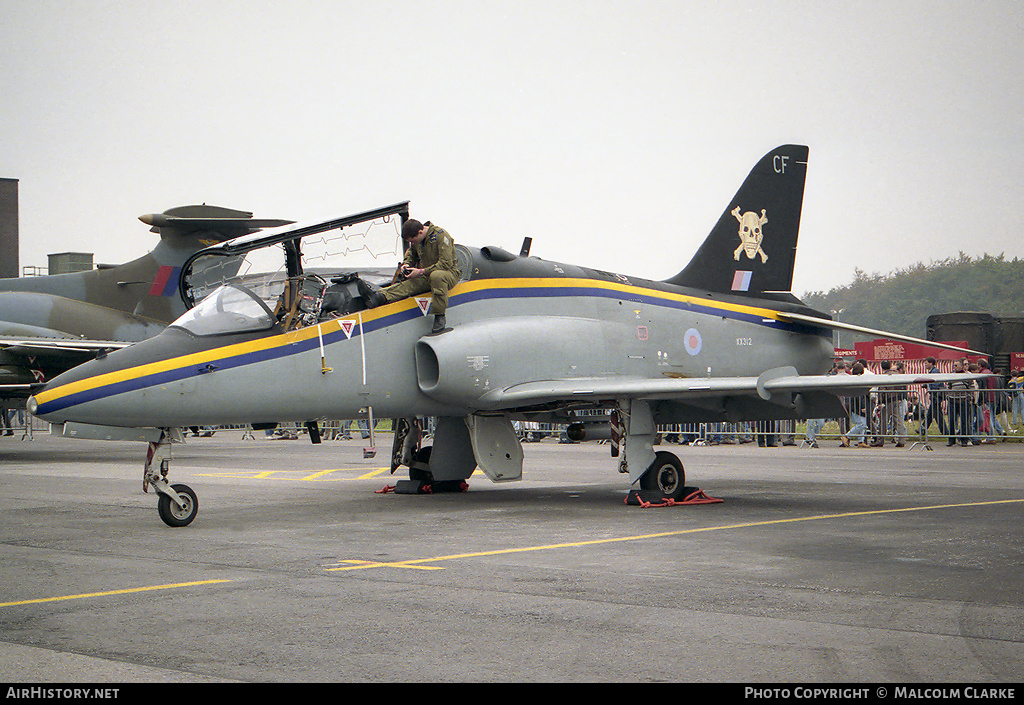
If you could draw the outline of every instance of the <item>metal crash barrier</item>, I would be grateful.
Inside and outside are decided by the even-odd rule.
[[[910,443],[924,445],[942,440],[948,444],[975,445],[1020,437],[1024,428],[1024,395],[1020,390],[1009,388],[976,388],[932,389],[922,386],[899,390],[880,388],[868,395],[843,399],[850,419],[839,419],[838,439],[847,438],[851,445],[876,446],[891,442],[898,446]]]
[[[49,428],[49,424],[38,419],[22,409],[8,409],[0,406],[0,435],[17,437],[23,440],[32,440],[35,432],[44,432]]]
[[[661,427],[665,441],[699,445],[736,444],[755,442],[764,446],[787,445],[815,445],[825,440],[853,447],[877,447],[889,444],[899,447],[928,448],[933,443],[975,445],[1024,438],[1024,392],[1013,388],[983,389],[932,389],[913,387],[903,390],[880,387],[867,394],[841,398],[848,415],[837,419],[813,419],[798,421],[769,421],[691,424]]]

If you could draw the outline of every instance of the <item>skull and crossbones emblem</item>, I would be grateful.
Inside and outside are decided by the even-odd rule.
[[[730,212],[739,221],[739,228],[738,232],[741,242],[734,252],[734,259],[739,261],[741,252],[744,252],[749,259],[753,259],[759,254],[763,263],[767,262],[768,256],[761,247],[763,236],[762,226],[768,222],[765,209],[761,210],[760,217],[752,211],[748,211],[741,214],[739,205]]]

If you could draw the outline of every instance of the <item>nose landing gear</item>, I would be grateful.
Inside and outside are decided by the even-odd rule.
[[[191,488],[184,484],[169,484],[167,477],[170,465],[172,437],[179,432],[175,429],[161,429],[160,439],[155,442],[150,442],[143,474],[143,490],[147,492],[150,485],[158,492],[158,513],[162,521],[169,526],[180,527],[189,525],[197,515],[199,505],[197,496]]]

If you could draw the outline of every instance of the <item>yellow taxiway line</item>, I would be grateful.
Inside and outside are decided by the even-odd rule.
[[[220,579],[150,586],[102,592],[44,598],[0,603],[0,607],[46,603],[106,596],[138,593],[159,590],[163,590],[213,584],[232,582],[226,579]]]
[[[397,568],[423,568],[422,564],[427,564],[462,559],[571,548],[653,539],[708,532],[779,525],[833,519],[957,508],[984,506],[1017,503],[1023,503],[1024,499],[1005,500],[937,505],[881,510],[874,510],[742,523],[654,533],[631,536],[524,547],[510,548],[390,562],[368,561],[343,561],[351,565],[325,568],[330,572],[357,570],[382,567]]]
[[[348,481],[373,479],[389,471],[390,467],[371,468],[370,471],[355,477],[335,477],[334,473],[339,473],[363,470],[367,468],[347,468],[327,469],[311,473],[301,477],[294,476],[297,471],[281,470],[255,471],[196,472],[194,476],[227,479],[262,480],[271,480],[301,482],[336,481]],[[483,476],[483,472],[478,469],[474,471],[473,476]]]
[[[349,472],[353,470],[363,470],[367,468],[348,468],[326,469],[299,477],[294,476],[296,471],[281,470],[263,471],[235,471],[194,473],[198,477],[208,477],[226,479],[263,480],[272,480],[302,482],[335,481],[346,481],[371,479],[389,471],[390,467],[372,468],[364,474],[356,477],[334,477],[335,473]]]

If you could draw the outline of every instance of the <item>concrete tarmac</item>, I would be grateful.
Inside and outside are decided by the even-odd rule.
[[[240,431],[225,431],[176,447],[170,479],[188,484],[199,494],[199,514],[191,526],[174,530],[159,521],[155,495],[141,493],[142,444],[62,439],[38,433],[33,441],[0,437],[0,674],[6,683],[470,681],[1015,683],[1024,678],[1024,528],[1024,445],[1012,443],[967,447],[844,449],[828,440],[819,448],[661,445],[679,455],[687,469],[687,481],[723,503],[659,508],[625,506],[627,483],[603,444],[527,443],[524,481],[499,485],[474,475],[467,493],[416,497],[376,492],[397,479],[386,472],[391,435],[378,435],[378,455],[364,460],[363,441],[243,440]]]

